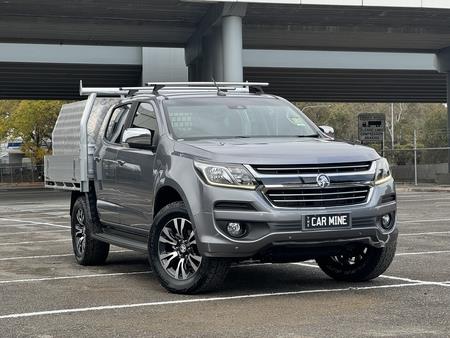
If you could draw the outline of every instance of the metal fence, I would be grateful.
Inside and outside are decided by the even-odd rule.
[[[377,150],[389,161],[394,178],[398,182],[417,184],[423,183],[446,184],[450,185],[449,162],[450,147],[436,147],[434,148],[406,148]],[[43,182],[44,178],[44,166],[34,166],[29,164],[27,165],[0,165],[0,184],[9,184],[32,183]]]
[[[450,148],[446,147],[438,147],[434,148],[413,148],[388,150],[384,149],[384,155],[389,161],[394,178],[397,182],[401,182],[417,184],[423,183],[450,184],[449,165],[449,152]]]
[[[38,166],[28,165],[0,165],[0,184],[7,184],[30,183],[43,182],[44,172],[44,168],[42,165]]]

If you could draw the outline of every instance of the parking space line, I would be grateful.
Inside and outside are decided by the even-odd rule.
[[[280,292],[268,293],[252,294],[232,296],[201,298],[196,298],[176,300],[129,304],[122,304],[80,308],[51,310],[34,312],[22,313],[16,313],[0,316],[0,320],[5,319],[24,318],[28,317],[74,313],[109,310],[148,307],[174,305],[198,303],[215,302],[250,299],[286,296],[292,296],[306,294],[332,293],[354,291],[362,291],[378,289],[400,288],[407,287],[428,285],[425,283],[403,283],[401,284],[396,284],[360,287],[353,287],[329,289],[318,289]]]
[[[428,198],[410,199],[404,199],[400,198],[397,200],[401,203],[410,202],[417,202],[430,201],[434,201],[449,200],[450,198],[450,197],[445,197],[441,198]],[[410,198],[409,196],[408,198]]]
[[[131,275],[150,274],[152,271],[137,271],[133,272],[129,272],[107,273],[97,274],[81,275],[67,276],[53,277],[31,278],[27,279],[7,280],[0,280],[0,284],[10,284],[23,283],[34,282],[49,281],[62,280],[73,279],[90,278],[109,277],[116,276]]]
[[[72,253],[68,253],[70,254],[57,254],[43,255],[27,256],[7,257],[1,257],[0,260],[1,261],[20,260],[27,259],[52,258],[57,257],[64,257],[71,256],[75,255]],[[115,251],[110,251],[110,253],[115,253],[130,252],[133,250],[119,250]]]
[[[34,244],[56,242],[65,242],[72,241],[72,239],[55,239],[53,240],[42,240],[30,241],[18,242],[8,243],[10,242],[4,243],[0,243],[0,246],[8,246],[17,245],[30,244]]]
[[[411,236],[428,235],[445,234],[450,234],[450,231],[436,231],[434,232],[428,232],[410,233],[401,233],[398,235],[403,236]]]
[[[434,219],[416,220],[410,220],[400,221],[402,220],[397,221],[398,224],[409,223],[420,223],[433,222],[446,221],[450,221],[450,218],[447,218],[443,219]]]
[[[446,282],[441,282],[425,281],[413,279],[406,278],[394,276],[386,275],[383,275],[379,276],[388,279],[403,281],[413,283],[425,283],[430,285],[434,285],[447,287],[450,286],[444,283]]]
[[[27,234],[46,233],[54,233],[69,232],[69,229],[63,230],[43,230],[35,229],[37,230],[24,231],[18,232],[0,233],[0,236],[7,236],[14,235]]]
[[[15,222],[32,224],[39,225],[46,225],[50,226],[66,228],[70,228],[70,226],[63,225],[52,223],[40,222],[23,220],[7,218],[0,217],[0,221],[6,221]]]
[[[413,279],[388,275],[383,274],[378,277],[382,278],[396,280],[412,283],[425,283],[431,285],[442,286],[446,287],[450,285],[444,284],[447,282],[440,282],[426,281]],[[314,264],[310,264],[301,262],[299,263],[292,263],[290,264],[297,265],[320,269],[319,265]]]
[[[440,251],[433,251],[415,252],[410,252],[400,253],[396,253],[395,257],[400,256],[417,255],[437,254],[444,253],[450,253],[450,250],[442,250]]]

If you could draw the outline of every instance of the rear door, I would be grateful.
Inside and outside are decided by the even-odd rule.
[[[97,173],[97,183],[96,187],[97,201],[97,207],[101,221],[107,223],[120,223],[120,216],[121,212],[120,208],[116,178],[118,164],[117,159],[118,152],[121,147],[120,142],[123,131],[125,127],[127,118],[130,112],[131,106],[129,103],[115,108],[111,114],[105,133],[102,147],[99,152],[95,157]]]
[[[141,149],[137,148],[123,147],[119,150],[117,159],[118,161],[117,172],[118,202],[122,211],[122,223],[138,230],[148,230],[152,221],[154,178],[154,164],[159,132],[156,114],[156,107],[153,103],[147,102],[140,102],[130,123],[130,128],[144,128],[150,130],[153,136],[152,149]]]

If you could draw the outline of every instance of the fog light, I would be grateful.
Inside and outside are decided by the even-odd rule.
[[[390,214],[386,214],[381,217],[381,224],[384,229],[386,229],[390,228],[391,224],[391,216]]]
[[[241,237],[244,233],[245,229],[244,228],[240,223],[236,222],[231,222],[227,224],[227,231],[231,236],[236,237]]]

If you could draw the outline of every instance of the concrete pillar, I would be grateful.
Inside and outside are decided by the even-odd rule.
[[[213,74],[216,81],[220,82],[224,81],[223,57],[222,38],[222,33],[220,25],[219,27],[215,27],[213,33],[212,50]]]
[[[450,47],[441,50],[436,54],[435,65],[439,72],[447,74],[447,106],[448,112],[447,117],[448,115],[447,128],[447,142],[449,149],[450,147]],[[450,182],[450,150],[448,152],[448,179]]]
[[[224,81],[243,82],[243,59],[242,22],[242,17],[231,15],[222,17],[222,34],[223,56],[223,63]]]
[[[447,73],[447,112],[448,110],[447,119],[447,141],[448,145],[446,145],[450,148],[450,73]],[[450,174],[450,149],[448,151],[448,171]]]
[[[211,34],[207,34],[202,40],[202,49],[203,53],[201,59],[201,79],[205,81],[211,81],[214,76],[214,71],[213,56],[214,36]]]
[[[144,84],[148,82],[163,82],[178,81],[183,82],[188,80],[188,69],[184,61],[184,48],[152,48],[144,47],[142,50],[142,83]]]

